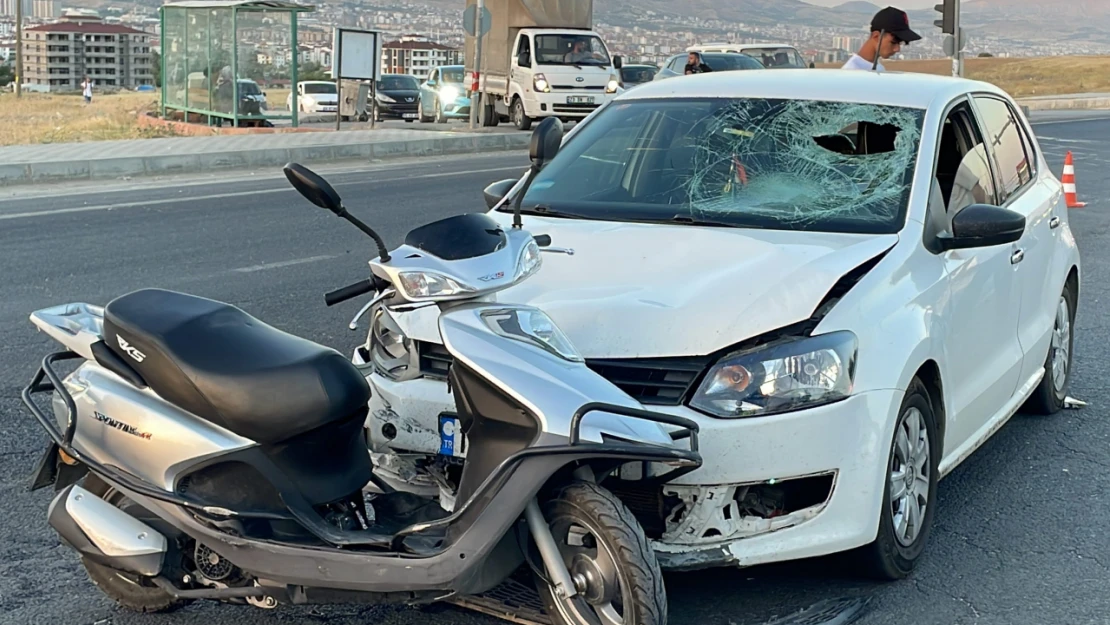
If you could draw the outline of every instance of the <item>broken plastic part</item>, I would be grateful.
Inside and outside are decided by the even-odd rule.
[[[909,196],[924,111],[897,107],[820,101],[744,99],[733,102],[702,121],[708,126],[697,134],[692,175],[685,186],[692,215],[718,218],[724,214],[749,214],[801,226],[838,218],[885,223],[897,219]]]

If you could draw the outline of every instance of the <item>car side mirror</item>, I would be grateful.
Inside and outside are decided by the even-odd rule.
[[[563,125],[560,119],[556,117],[546,117],[536,128],[532,135],[529,152],[533,167],[537,171],[542,170],[557,154],[560,150],[563,136]]]
[[[938,235],[938,243],[943,251],[996,246],[1018,241],[1024,233],[1026,222],[1025,216],[1014,211],[996,206],[984,204],[972,204],[959,211],[952,219],[952,235]]]
[[[488,185],[483,191],[483,195],[488,208],[493,209],[509,192],[518,182],[516,179],[505,179]]]
[[[623,61],[621,55],[617,55],[613,57],[613,65],[615,69],[621,69],[623,66]]]

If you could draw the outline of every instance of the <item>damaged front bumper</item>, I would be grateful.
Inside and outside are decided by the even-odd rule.
[[[724,566],[746,566],[821,556],[870,543],[876,535],[894,419],[902,395],[897,391],[872,391],[812,409],[760,418],[713,419],[682,407],[652,407],[657,410],[697,420],[701,428],[703,467],[668,484],[647,486],[639,480],[638,465],[625,465],[617,482],[608,485],[642,523],[663,569],[686,570]],[[375,390],[371,399],[370,440],[379,469],[406,483],[415,478],[404,457],[389,455],[390,447],[429,456],[465,457],[465,440],[447,441],[442,423],[454,412],[454,402],[443,380],[417,379],[398,383],[372,373],[367,378]],[[434,491],[434,482],[417,479],[412,485]],[[383,439],[382,428],[386,429],[392,440]]]

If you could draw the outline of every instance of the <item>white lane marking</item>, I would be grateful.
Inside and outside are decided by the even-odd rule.
[[[170,204],[279,193],[296,192],[290,186],[281,188],[192,196],[184,196],[154,200],[106,204],[58,209],[4,214],[0,214],[0,220],[6,220],[96,211],[108,211],[117,209],[154,206]],[[400,182],[411,180],[457,176],[505,171],[523,171],[527,168],[517,165],[512,167],[502,167],[450,172],[441,172],[367,181],[354,181],[333,184],[336,188],[377,182]]]
[[[1052,120],[1032,121],[1031,124],[1035,126],[1040,125],[1076,123],[1096,121],[1110,121],[1110,117],[1088,117],[1090,118],[1068,119]]]
[[[233,269],[234,272],[244,273],[248,273],[309,263],[338,258],[338,255],[322,255],[298,259],[275,262]]]

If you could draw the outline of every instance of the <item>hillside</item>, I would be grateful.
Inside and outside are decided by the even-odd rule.
[[[997,85],[1015,97],[1068,94],[1091,92],[1110,92],[1110,57],[1100,56],[1076,56],[1070,57],[1022,58],[971,58],[965,60],[965,71],[968,78],[985,81]],[[884,62],[884,66],[890,71],[915,72],[942,75],[951,75],[951,60],[941,60]],[[837,67],[819,63],[818,67]]]

